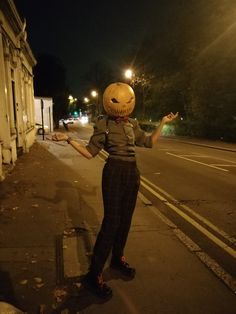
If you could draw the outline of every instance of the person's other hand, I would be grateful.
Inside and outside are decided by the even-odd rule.
[[[174,115],[171,111],[171,113],[163,117],[162,120],[164,123],[168,123],[172,121],[178,117],[178,112],[175,114]]]
[[[65,141],[69,138],[68,137],[66,134],[62,133],[56,133],[52,135],[52,140],[55,141]]]

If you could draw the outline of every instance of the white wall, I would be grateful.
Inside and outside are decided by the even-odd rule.
[[[44,106],[43,113],[44,125],[49,127],[49,131],[52,132],[53,132],[53,99],[51,98],[40,97],[36,97],[34,98],[35,108],[35,123],[43,124],[42,123],[42,117],[41,102],[42,99],[43,103],[43,108]]]

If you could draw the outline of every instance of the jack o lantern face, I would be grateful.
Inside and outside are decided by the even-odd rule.
[[[117,117],[119,116],[121,117],[130,115],[134,108],[135,104],[135,95],[133,90],[129,85],[124,83],[119,82],[117,83],[113,83],[108,86],[105,90],[104,94],[103,95],[103,104],[104,108],[108,115]]]

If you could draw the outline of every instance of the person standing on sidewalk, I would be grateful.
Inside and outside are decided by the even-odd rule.
[[[73,139],[69,137],[64,133],[56,133],[51,137],[55,141],[66,141],[81,154],[88,159],[95,157],[102,148],[110,154],[104,167],[102,177],[102,189],[104,209],[104,215],[101,227],[96,240],[88,273],[85,276],[83,281],[84,285],[101,298],[110,298],[112,295],[112,290],[103,280],[102,273],[105,263],[110,253],[112,253],[110,267],[117,270],[123,275],[131,279],[135,276],[136,270],[127,263],[124,256],[124,250],[131,224],[132,216],[135,208],[140,182],[140,174],[136,164],[135,149],[135,145],[151,148],[159,139],[164,124],[172,121],[177,118],[178,114],[171,113],[163,117],[159,126],[151,135],[146,134],[139,126],[138,121],[129,117],[133,110],[135,105],[135,95],[133,89],[127,84],[119,82],[110,84],[106,89],[103,95],[103,105],[107,115],[96,122],[94,127],[94,131],[87,146],[83,146]]]

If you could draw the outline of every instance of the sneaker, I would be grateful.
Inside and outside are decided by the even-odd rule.
[[[86,288],[97,296],[103,299],[107,299],[111,297],[112,297],[112,289],[107,285],[106,284],[103,279],[102,274],[95,276],[89,272],[85,275],[85,276],[82,281],[82,283],[85,287]]]
[[[130,278],[134,278],[136,273],[136,272],[135,268],[131,267],[130,266],[125,260],[125,257],[123,256],[119,258],[112,258],[111,260],[110,267],[119,271],[125,276]]]

